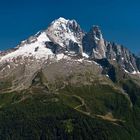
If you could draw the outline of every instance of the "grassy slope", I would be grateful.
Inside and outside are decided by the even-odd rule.
[[[129,102],[127,98],[123,95],[117,92],[109,87],[99,85],[101,86],[94,86],[76,87],[70,86],[60,91],[59,90],[60,94],[54,95],[56,94],[44,93],[40,89],[40,93],[36,93],[34,94],[29,91],[25,91],[21,93],[9,93],[0,95],[0,107],[1,105],[0,114],[0,139],[8,140],[15,139],[21,140],[25,139],[30,140],[61,139],[73,139],[77,140],[82,139],[112,140],[122,140],[126,138],[131,140],[135,135],[135,129],[131,123],[128,122],[131,117],[131,110]],[[108,112],[112,112],[114,118],[121,119],[114,122],[107,120],[101,118],[96,116],[97,114],[104,115]]]
[[[125,81],[121,83],[122,85],[127,91],[133,103],[133,107],[131,107],[130,102],[126,96],[119,91],[108,85],[93,84],[85,86],[78,86],[72,85],[66,86],[62,89],[57,91],[57,94],[49,93],[48,89],[41,84],[39,80],[35,80],[32,87],[28,90],[23,91],[19,92],[9,93],[0,94],[0,139],[5,140],[49,140],[47,139],[54,140],[68,140],[72,139],[77,140],[115,140],[125,140],[123,139],[132,140],[139,140],[140,136],[140,116],[140,108],[139,87],[130,81]],[[135,97],[134,99],[131,97]]]

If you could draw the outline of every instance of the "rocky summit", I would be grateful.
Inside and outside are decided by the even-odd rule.
[[[117,43],[105,40],[99,26],[94,26],[90,28],[89,32],[85,32],[75,20],[68,20],[61,17],[53,21],[46,30],[40,31],[36,34],[23,41],[17,46],[15,48],[0,52],[0,139],[4,140],[8,139],[35,140],[73,140],[125,140],[140,140],[140,80],[140,57],[137,56],[122,45],[118,45]]]

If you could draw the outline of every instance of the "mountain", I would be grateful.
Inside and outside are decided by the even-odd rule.
[[[106,140],[110,139],[115,140],[132,139],[139,140],[140,136],[140,117],[139,119],[140,109],[140,58],[121,45],[105,40],[99,26],[94,26],[87,32],[83,31],[78,23],[74,20],[68,20],[61,17],[53,21],[46,30],[40,31],[36,34],[23,41],[15,48],[5,51],[0,52],[0,134],[0,139],[28,139],[32,140],[61,139],[89,139]]]
[[[81,29],[79,24],[74,20],[67,20],[63,18],[59,18],[51,23],[49,27],[44,31],[39,32],[35,35],[26,40],[21,42],[22,43],[13,50],[10,50],[10,52],[1,52],[1,58],[0,60],[3,64],[6,60],[8,62],[18,58],[18,59],[23,58],[21,59],[32,57],[39,60],[43,61],[43,60],[56,58],[57,59],[62,59],[65,54],[66,58],[68,56],[80,55],[87,58],[97,60],[105,58],[109,60],[115,61],[120,64],[125,71],[135,74],[135,73],[139,73],[139,65],[137,64],[138,58],[126,48],[121,45],[117,45],[116,43],[111,43],[105,40],[104,39],[102,34],[101,31],[98,26],[93,26],[88,33],[86,33]]]

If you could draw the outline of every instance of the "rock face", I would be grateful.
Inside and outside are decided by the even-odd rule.
[[[89,32],[85,34],[85,36],[83,38],[83,47],[84,51],[90,55],[90,57],[91,57],[96,60],[100,59],[104,59],[105,58],[112,61],[116,61],[126,72],[129,72],[135,74],[135,73],[139,73],[139,65],[138,58],[126,48],[121,45],[115,44],[116,43],[111,43],[107,41],[105,41],[101,32],[101,31],[98,26],[93,26]]]
[[[10,78],[13,79],[12,84],[17,86],[18,83],[20,83],[20,90],[21,88],[21,84],[23,88],[32,81],[27,80],[35,75],[34,74],[45,66],[51,63],[57,62],[61,60],[69,61],[70,60],[79,63],[81,63],[86,60],[95,63],[94,61],[100,64],[100,62],[109,62],[109,63],[113,62],[119,65],[123,70],[125,72],[129,74],[139,74],[140,68],[140,58],[137,57],[126,48],[120,45],[106,41],[103,37],[101,30],[98,26],[93,26],[87,34],[81,29],[79,24],[74,20],[67,20],[63,18],[59,18],[51,23],[47,30],[39,32],[35,35],[30,37],[26,40],[21,42],[22,43],[15,48],[8,51],[0,52],[0,78],[5,79],[6,75],[8,77],[9,73],[11,72]],[[112,66],[113,65],[107,65]]]
[[[101,31],[98,26],[93,26],[89,32],[89,33],[86,34],[83,39],[83,43],[84,51],[90,54],[93,58],[97,59],[101,59],[106,57],[106,49],[105,42],[102,35]]]
[[[107,59],[108,59],[112,60],[117,61],[118,64],[122,66],[125,70],[132,73],[132,72],[135,73],[139,71],[139,69],[137,63],[137,57],[126,48],[122,46],[112,43],[111,45],[111,43],[107,43],[106,46],[107,50],[106,55],[107,55]]]

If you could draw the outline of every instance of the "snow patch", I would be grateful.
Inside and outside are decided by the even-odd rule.
[[[106,76],[107,77],[109,78],[109,75],[107,73]]]
[[[83,57],[88,58],[89,58],[89,55],[83,52],[82,55]]]
[[[126,73],[130,73],[125,69],[124,70]]]
[[[46,34],[45,32],[42,32],[37,38],[38,41],[41,42],[46,42],[46,41],[50,42],[50,40]]]
[[[62,52],[61,54],[57,54],[56,56],[58,61],[64,58],[64,54]]]
[[[130,74],[137,75],[135,74],[140,74],[140,72],[138,71],[133,71],[132,73],[128,72],[125,68],[124,70],[125,72]]]
[[[130,74],[135,74],[133,75],[137,74],[140,74],[140,72],[138,71],[134,71]]]

